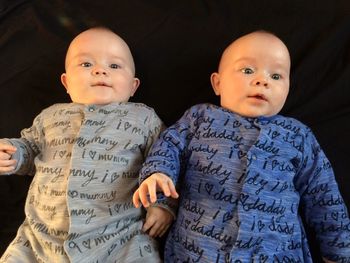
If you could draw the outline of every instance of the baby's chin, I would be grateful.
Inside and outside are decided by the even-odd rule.
[[[274,113],[275,112],[267,112],[263,110],[239,110],[226,107],[222,107],[243,117],[252,118],[269,117],[273,116],[277,114],[278,114],[278,112]]]
[[[241,116],[249,118],[262,118],[260,117],[268,118],[276,115],[278,113],[274,114],[263,114],[265,113],[256,114],[252,113],[254,114],[245,113],[247,114],[240,114]]]
[[[88,105],[99,105],[101,106],[116,103],[124,103],[129,102],[126,100],[72,100],[73,103]]]

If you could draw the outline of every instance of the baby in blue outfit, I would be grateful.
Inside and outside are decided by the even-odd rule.
[[[132,197],[136,207],[142,204],[146,207],[157,200],[156,190],[164,192],[166,199],[175,199],[179,196],[177,216],[168,236],[165,248],[165,262],[312,262],[301,216],[305,215],[306,223],[315,231],[325,262],[350,262],[350,222],[347,209],[339,192],[331,165],[314,136],[309,128],[297,120],[278,115],[286,100],[289,91],[290,57],[288,50],[284,43],[273,34],[263,31],[257,31],[239,38],[226,48],[222,56],[218,72],[211,75],[211,82],[216,95],[220,96],[220,107],[209,104],[196,105],[187,110],[183,117],[161,134],[160,138],[153,146],[141,170],[141,185]]]

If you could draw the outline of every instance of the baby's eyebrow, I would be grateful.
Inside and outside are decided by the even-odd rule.
[[[91,56],[87,53],[83,52],[85,53],[80,53],[76,54],[73,56],[69,57],[66,61],[67,66],[69,63],[70,65],[70,63],[75,61],[75,63],[80,60],[85,60],[85,59],[87,60],[91,58]]]
[[[282,62],[275,61],[272,66],[273,69],[277,71],[278,72],[276,73],[281,72],[285,74],[289,74],[290,69],[288,68],[290,67],[286,66],[286,64]]]
[[[118,62],[125,62],[125,59],[119,56],[113,55],[109,57],[111,58],[109,59],[117,61]]]
[[[82,57],[89,57],[92,55],[86,52],[80,52],[82,53],[78,53],[74,55],[71,59],[74,59]]]
[[[255,62],[256,60],[256,59],[249,57],[242,57],[238,58],[236,61],[235,59],[235,63],[244,62]]]
[[[77,63],[77,59],[78,61],[80,60],[89,59],[89,57],[88,53],[79,53],[77,54],[76,54],[72,56],[67,56],[65,62],[65,67],[67,67],[72,63]]]

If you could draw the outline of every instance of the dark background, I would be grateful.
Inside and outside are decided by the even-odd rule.
[[[220,55],[225,47],[234,39],[243,34],[259,28],[275,32],[287,44],[292,57],[291,90],[282,114],[297,118],[311,127],[331,162],[346,204],[350,207],[349,141],[350,125],[350,0],[325,1],[299,0],[247,0],[243,1],[225,0],[117,0],[111,1],[71,0],[41,0],[36,1],[16,0],[0,0],[0,137],[18,137],[21,129],[30,126],[35,116],[44,108],[54,103],[70,101],[60,81],[60,75],[64,70],[64,57],[68,44],[75,35],[91,26],[102,25],[109,27],[126,40],[134,55],[138,76],[141,80],[141,85],[136,95],[132,100],[142,102],[154,108],[168,126],[180,117],[187,108],[196,103],[209,102],[218,103],[210,85],[209,76],[216,69]],[[23,206],[31,177],[14,176],[0,177],[0,255],[13,238],[19,225],[23,220]],[[312,233],[310,233],[315,262],[320,262]]]

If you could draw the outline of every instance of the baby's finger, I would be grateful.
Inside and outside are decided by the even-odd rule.
[[[179,196],[179,195],[176,190],[174,183],[171,181],[168,182],[168,183],[171,197],[174,198],[178,198]]]
[[[159,229],[158,233],[157,234],[158,238],[159,237],[165,236],[163,235],[166,234],[169,229],[169,227],[172,225],[170,224],[163,224]]]
[[[151,219],[147,218],[144,224],[142,230],[144,231],[142,232],[147,232],[155,223],[155,221],[153,220],[149,220]]]
[[[12,154],[6,151],[0,151],[0,160],[7,160],[11,159]]]
[[[163,228],[158,236],[161,237],[165,235],[163,234],[166,234],[168,230],[170,225],[167,225],[164,227]]]
[[[7,167],[14,167],[16,165],[17,161],[13,159],[9,160],[7,159],[8,160],[4,160],[0,159],[0,167],[4,168]]]
[[[153,180],[149,180],[147,184],[148,188],[148,192],[151,203],[155,203],[157,199],[156,190],[156,182]]]
[[[7,167],[0,167],[0,174],[7,174],[12,172],[15,168],[14,166],[9,166]]]
[[[138,189],[134,192],[133,196],[132,201],[133,199],[133,203],[136,208],[139,208],[140,206],[140,204],[139,197],[140,199],[139,194],[139,189]]]
[[[17,148],[12,145],[6,144],[0,144],[0,151],[6,152],[12,154],[15,152],[16,152]]]
[[[146,184],[142,184],[139,188],[138,190],[139,194],[139,198],[141,202],[144,207],[148,207],[150,204],[147,197],[148,191],[148,186]]]
[[[168,197],[171,194],[169,186],[169,180],[162,180],[158,182],[160,189],[163,191],[164,195]]]
[[[2,174],[6,174],[10,173],[15,169],[16,163],[18,161],[14,160],[0,160],[0,173]]]
[[[149,231],[149,235],[152,237],[157,237],[160,233],[160,225],[159,223],[155,223]]]

